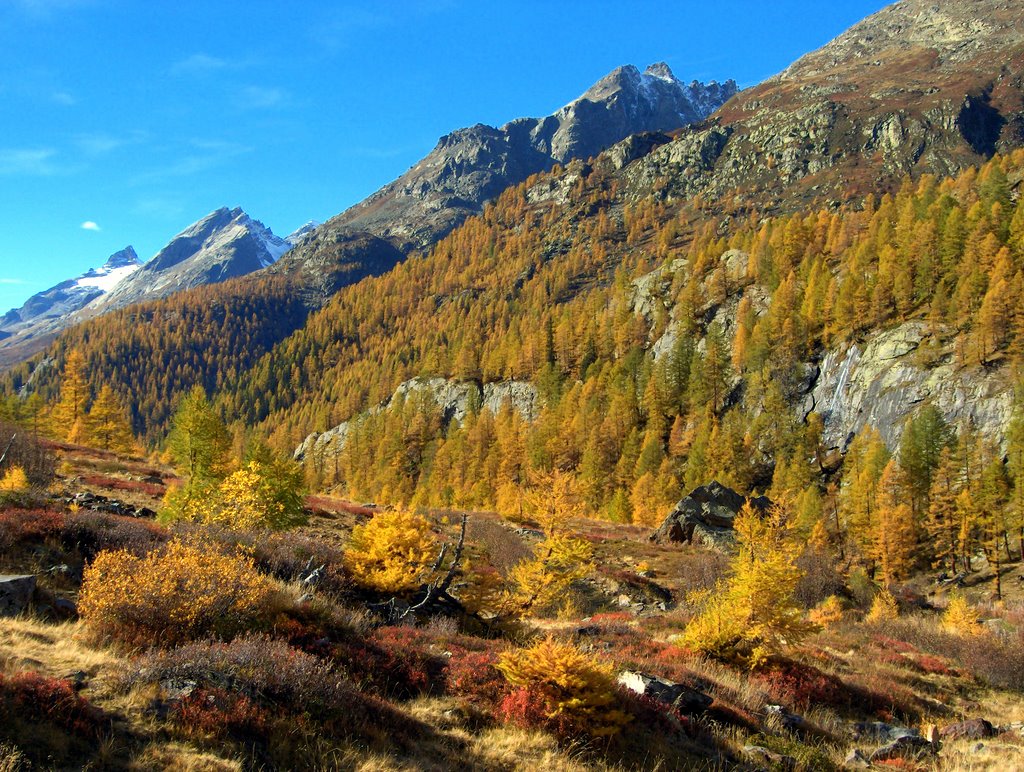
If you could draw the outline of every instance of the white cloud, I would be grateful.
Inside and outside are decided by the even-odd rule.
[[[56,173],[52,160],[56,153],[55,149],[47,148],[0,148],[0,175],[20,175],[47,176]]]
[[[76,104],[78,100],[72,95],[65,91],[59,91],[52,94],[51,99],[57,104],[65,106],[72,106]]]
[[[12,278],[0,278],[0,285],[24,285],[28,283],[28,282],[22,279]]]
[[[94,221],[88,220],[81,223],[80,228],[86,230],[96,232],[102,231],[101,230],[100,226]]]

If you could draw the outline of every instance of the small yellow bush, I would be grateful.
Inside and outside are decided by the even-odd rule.
[[[808,614],[810,621],[819,626],[827,629],[842,620],[843,614],[843,610],[842,603],[836,595],[830,595],[813,609]]]
[[[127,643],[168,645],[207,636],[230,637],[240,632],[260,627],[274,611],[278,592],[275,583],[256,569],[251,558],[241,554],[226,553],[210,545],[173,541],[141,558],[123,550],[100,552],[85,572],[79,600],[79,611],[88,625],[98,632]]]
[[[344,558],[344,563],[354,580],[364,587],[386,593],[397,593],[416,589],[428,579],[432,562],[436,557],[436,539],[426,518],[407,511],[395,510],[377,513],[368,523],[354,528]]]
[[[952,594],[942,618],[942,625],[947,631],[957,635],[980,635],[984,629],[979,623],[978,611],[971,605],[963,595]]]
[[[628,715],[613,706],[616,702],[614,668],[610,665],[600,663],[573,645],[547,638],[526,649],[512,649],[502,654],[496,667],[511,685],[532,690],[542,697],[548,719],[565,720],[575,729],[593,736],[609,736],[618,733],[629,720]]]
[[[0,493],[20,493],[28,490],[30,486],[27,476],[23,468],[19,466],[11,466],[0,480]]]
[[[899,614],[899,610],[897,602],[894,596],[887,590],[882,590],[875,596],[868,614],[865,618],[865,622],[870,623],[876,623],[898,619]]]

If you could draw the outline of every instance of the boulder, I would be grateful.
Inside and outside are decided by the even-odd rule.
[[[760,768],[791,770],[796,768],[797,763],[795,758],[772,751],[763,746],[755,745],[747,745],[743,747],[743,752],[746,757]]]
[[[678,502],[662,524],[649,538],[656,543],[695,543],[725,551],[731,549],[735,541],[733,526],[734,519],[748,499],[732,489],[714,481],[697,488]],[[766,510],[772,503],[765,496],[748,500],[751,505],[760,511]]]
[[[995,736],[997,732],[994,726],[987,719],[975,718],[955,723],[940,729],[939,734],[944,739],[969,739],[976,740]]]
[[[713,701],[711,696],[690,687],[651,675],[640,672],[627,670],[620,673],[617,680],[620,685],[634,692],[675,708],[683,713],[695,713],[703,711],[710,707]]]
[[[786,710],[783,705],[765,705],[765,711],[768,719],[787,731],[794,732],[805,732],[810,730],[810,726],[804,717]]]
[[[23,612],[28,606],[36,587],[36,575],[0,575],[0,616],[15,616]]]
[[[870,754],[869,758],[870,762],[886,761],[894,759],[917,759],[934,752],[934,747],[924,738],[914,735],[905,735],[879,748]]]
[[[892,743],[904,737],[919,737],[920,734],[917,729],[903,727],[882,722],[858,722],[853,724],[853,732],[858,739],[872,741],[878,743]]]

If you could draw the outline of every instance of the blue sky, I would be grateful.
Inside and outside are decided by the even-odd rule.
[[[517,117],[548,115],[619,64],[666,61],[681,80],[735,79],[742,86],[752,86],[886,4],[880,0],[849,0],[826,3],[803,0],[646,3],[606,2],[471,2],[467,0],[407,0],[403,2],[219,2],[215,0],[0,0],[0,297],[0,312],[19,305],[31,294],[102,263],[108,255],[130,244],[147,260],[177,232],[219,206],[239,206],[283,236],[310,219],[325,221],[405,171],[451,129],[480,122],[498,125]]]

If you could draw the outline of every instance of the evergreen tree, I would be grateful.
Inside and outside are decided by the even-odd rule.
[[[127,412],[118,399],[109,385],[105,384],[101,389],[89,412],[87,422],[87,430],[90,443],[100,448],[122,454],[130,454],[136,451],[137,447],[131,428]]]
[[[955,433],[935,406],[930,404],[919,409],[915,415],[906,422],[901,441],[898,457],[910,498],[911,505],[916,518],[921,519],[928,508],[928,499],[934,473],[943,449],[955,443]]]
[[[62,439],[67,439],[74,435],[74,441],[85,441],[84,425],[90,394],[90,390],[85,370],[85,357],[77,347],[68,352],[60,377],[60,398],[53,410],[52,425],[57,436]]]
[[[196,385],[183,399],[172,421],[172,427],[168,440],[168,448],[179,471],[191,481],[219,481],[227,474],[231,460],[231,438],[223,422],[210,404],[202,387]]]

